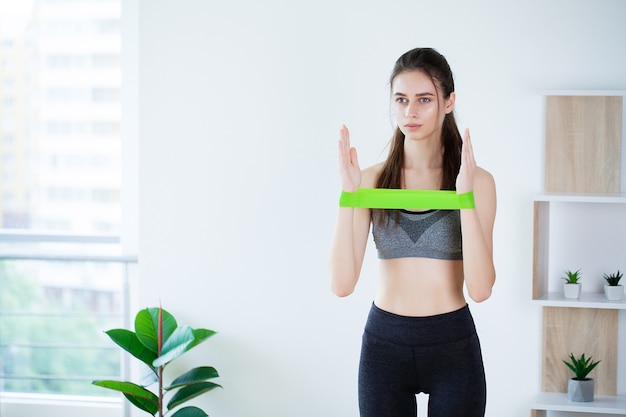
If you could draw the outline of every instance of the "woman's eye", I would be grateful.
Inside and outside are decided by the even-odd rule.
[[[396,103],[401,104],[403,104],[407,102],[407,99],[405,98],[400,97],[396,98]]]
[[[432,100],[430,98],[426,97],[422,97],[419,99],[420,103],[428,103]]]

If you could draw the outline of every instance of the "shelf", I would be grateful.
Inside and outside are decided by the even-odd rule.
[[[536,397],[532,407],[533,410],[559,411],[580,412],[585,412],[599,414],[617,414],[626,415],[626,396],[612,396],[596,395],[593,402],[570,402],[566,393],[555,393],[543,392]]]
[[[580,299],[566,299],[561,293],[551,292],[546,295],[532,301],[544,306],[559,307],[586,308],[615,309],[626,310],[626,298],[624,298],[620,301],[608,301],[603,293],[582,293]]]
[[[553,90],[544,92],[544,96],[626,96],[626,90]]]
[[[535,196],[535,201],[544,202],[554,202],[577,203],[598,203],[621,204],[626,204],[626,193],[622,192],[623,193],[607,194],[574,193],[562,194],[564,193],[546,193]]]

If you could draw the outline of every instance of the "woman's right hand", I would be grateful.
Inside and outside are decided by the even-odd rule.
[[[341,179],[342,190],[348,192],[354,192],[358,190],[361,180],[361,172],[358,161],[356,149],[354,147],[350,147],[350,141],[349,132],[346,126],[342,125],[339,132],[339,140],[338,144],[339,150],[339,171]]]

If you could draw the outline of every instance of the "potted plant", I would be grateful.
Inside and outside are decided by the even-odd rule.
[[[571,352],[568,361],[562,360],[568,368],[574,372],[575,376],[569,379],[568,384],[568,396],[569,400],[577,402],[591,402],[594,398],[594,390],[595,386],[593,378],[588,378],[587,376],[601,361],[592,362],[592,357],[586,358],[584,352],[577,360]]]
[[[150,370],[148,378],[140,384],[110,380],[99,380],[91,382],[95,385],[122,392],[130,403],[154,416],[162,417],[174,408],[187,401],[220,386],[208,380],[219,376],[215,368],[205,366],[193,368],[166,385],[164,379],[164,369],[172,361],[215,334],[214,330],[202,329],[193,329],[188,326],[179,326],[173,316],[165,310],[160,308],[147,308],[138,312],[135,319],[135,332],[123,329],[113,329],[105,332],[116,344],[148,366]],[[175,411],[170,417],[204,417],[209,416],[198,407],[188,406]],[[164,401],[166,394],[172,394],[167,403],[167,411],[164,411]],[[156,393],[145,388],[158,382]]]
[[[623,298],[624,292],[622,285],[618,284],[623,275],[618,269],[617,273],[611,274],[604,274],[603,277],[607,283],[604,287],[605,296],[608,300],[613,301],[619,301]]]
[[[581,289],[581,285],[579,282],[581,279],[581,274],[580,269],[574,272],[569,270],[565,271],[566,276],[561,278],[565,280],[564,289],[564,294],[565,298],[570,299],[577,299],[580,297]]]

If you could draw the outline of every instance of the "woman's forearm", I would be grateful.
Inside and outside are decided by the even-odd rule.
[[[367,224],[364,224],[365,219],[363,209],[358,209],[343,207],[338,210],[336,226],[332,245],[329,264],[331,279],[331,289],[334,294],[341,297],[349,295],[353,292],[359,277],[364,255],[366,242],[369,231],[369,218]]]
[[[490,225],[481,225],[481,220],[476,209],[466,209],[461,211],[462,242],[463,244],[463,268],[465,281],[469,296],[476,302],[481,302],[487,299],[491,294],[492,288],[495,282],[495,270],[493,262],[493,258],[492,243],[490,238],[491,231],[486,232],[484,228]]]

